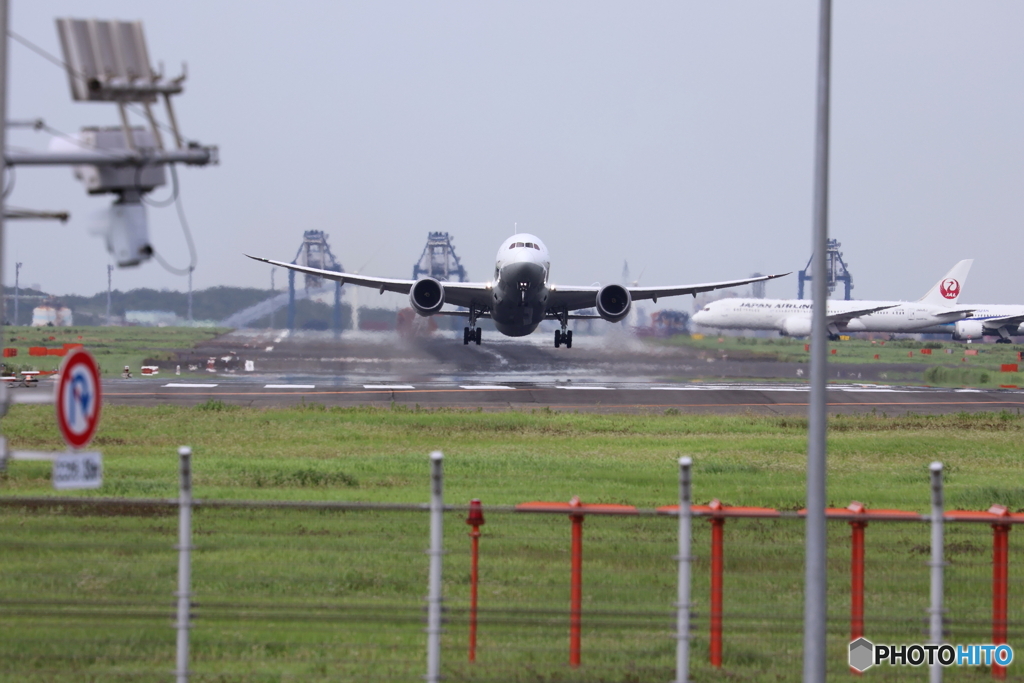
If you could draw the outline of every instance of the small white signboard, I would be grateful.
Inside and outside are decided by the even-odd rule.
[[[77,452],[57,455],[53,462],[52,481],[54,488],[59,490],[98,488],[102,483],[102,457],[100,452]]]

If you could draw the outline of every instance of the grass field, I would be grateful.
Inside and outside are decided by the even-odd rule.
[[[93,354],[104,377],[118,377],[126,364],[137,375],[145,359],[168,360],[175,358],[174,351],[192,348],[196,343],[210,339],[228,331],[221,328],[188,327],[180,328],[154,327],[4,327],[4,347],[16,349],[18,356],[5,359],[5,366],[12,371],[29,370],[52,371],[58,368],[61,360],[60,356],[29,356],[29,347],[61,348],[64,343],[81,343]]]
[[[907,364],[915,369],[905,372],[890,372],[884,380],[894,383],[921,383],[937,386],[961,386],[996,388],[1006,385],[1024,386],[1024,374],[1017,372],[1001,372],[1002,364],[1018,364],[1024,368],[1018,357],[1024,346],[1007,344],[967,344],[955,342],[919,341],[907,339],[893,341],[851,339],[829,342],[829,364]],[[781,337],[689,336],[681,335],[663,340],[649,340],[654,344],[689,347],[699,350],[708,359],[756,360],[809,363],[810,357],[806,340]]]
[[[693,456],[695,501],[798,509],[803,504],[806,423],[797,418],[535,413],[302,408],[258,411],[209,403],[194,409],[108,407],[95,443],[105,456],[104,488],[87,496],[171,497],[176,494],[176,446],[192,445],[197,498],[422,502],[428,500],[428,452],[444,450],[446,502],[465,503],[476,496],[487,506],[537,500],[625,503],[647,508],[676,501],[678,456]],[[200,509],[196,515],[194,681],[418,680],[424,671],[422,607],[426,583],[426,517],[418,513]],[[568,522],[564,517],[488,513],[481,543],[481,630],[477,665],[465,663],[468,544],[463,516],[452,512],[446,518],[444,673],[448,680],[581,681],[670,680],[673,666],[672,607],[675,597],[675,521],[670,518],[589,518],[585,524],[583,668],[567,668]],[[91,515],[64,508],[0,506],[3,551],[0,555],[0,678],[7,680],[150,680],[173,669],[172,597],[176,572],[174,513],[104,508]],[[993,502],[1024,509],[1023,420],[1014,414],[830,418],[829,501],[839,507],[856,498],[871,508],[927,509],[929,461],[945,462],[948,508],[987,509]],[[725,665],[719,672],[707,666],[708,524],[695,523],[695,680],[799,680],[803,526],[794,520],[732,520],[726,526]],[[868,528],[867,635],[879,642],[920,641],[927,602],[927,526],[875,523]],[[986,642],[990,600],[989,527],[949,525],[947,600],[953,642]],[[845,678],[848,526],[838,522],[829,527],[830,672]],[[17,405],[2,424],[13,448],[58,449],[60,440],[48,408]],[[47,465],[16,461],[0,484],[3,497],[50,494]],[[1011,541],[1011,644],[1020,644],[1021,594],[1019,542]],[[926,679],[925,669],[880,670],[868,674],[883,680]],[[985,670],[947,671],[948,680],[983,680]]]

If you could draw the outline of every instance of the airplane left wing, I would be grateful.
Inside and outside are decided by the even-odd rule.
[[[332,280],[378,290],[382,293],[388,291],[404,294],[408,293],[417,280],[405,279],[383,278],[320,269],[253,256],[246,254],[249,258],[291,270]],[[487,283],[441,282],[445,293],[445,303],[465,307],[472,305],[483,307],[487,304],[490,287]]]
[[[633,301],[651,299],[656,303],[659,298],[689,294],[694,296],[698,293],[775,279],[791,273],[783,273],[735,280],[675,286],[651,287],[627,287]],[[601,286],[571,287],[550,285],[549,308],[574,310],[594,306],[597,294]]]
[[[827,318],[828,323],[843,324],[847,323],[856,318],[880,311],[896,307],[900,304],[887,305],[862,309],[840,312],[828,315]]]

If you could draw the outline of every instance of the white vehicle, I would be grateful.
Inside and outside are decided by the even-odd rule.
[[[874,332],[913,333],[926,331],[930,327],[952,323],[970,315],[974,309],[955,305],[973,261],[968,259],[959,262],[917,302],[828,300],[827,305],[828,327],[830,338],[834,339],[847,332]],[[692,322],[701,326],[717,329],[776,330],[787,336],[805,336],[811,333],[811,304],[810,300],[724,299],[710,303],[692,317]]]
[[[560,320],[561,330],[555,330],[554,345],[572,347],[572,332],[567,330],[569,319],[601,319],[618,323],[628,315],[633,301],[697,293],[772,279],[783,275],[772,275],[720,282],[662,287],[627,287],[616,283],[603,286],[562,286],[549,283],[550,259],[548,250],[538,237],[522,232],[504,241],[497,254],[493,281],[472,283],[440,281],[429,277],[417,280],[380,278],[318,269],[257,257],[250,258],[288,269],[350,284],[408,295],[413,309],[421,316],[449,315],[469,318],[469,326],[464,329],[463,344],[481,343],[482,333],[476,322],[484,318],[492,319],[498,331],[507,336],[519,337],[531,334],[544,319]],[[598,315],[576,314],[572,311],[594,307]],[[441,310],[445,304],[466,308],[466,311]]]

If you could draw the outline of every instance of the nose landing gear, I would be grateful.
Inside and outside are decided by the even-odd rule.
[[[477,345],[481,345],[482,335],[482,329],[479,327],[474,328],[468,327],[464,327],[464,345],[468,345],[472,341]]]
[[[555,333],[554,344],[555,348],[559,348],[562,343],[568,348],[572,348],[572,331],[562,331],[556,330]]]

